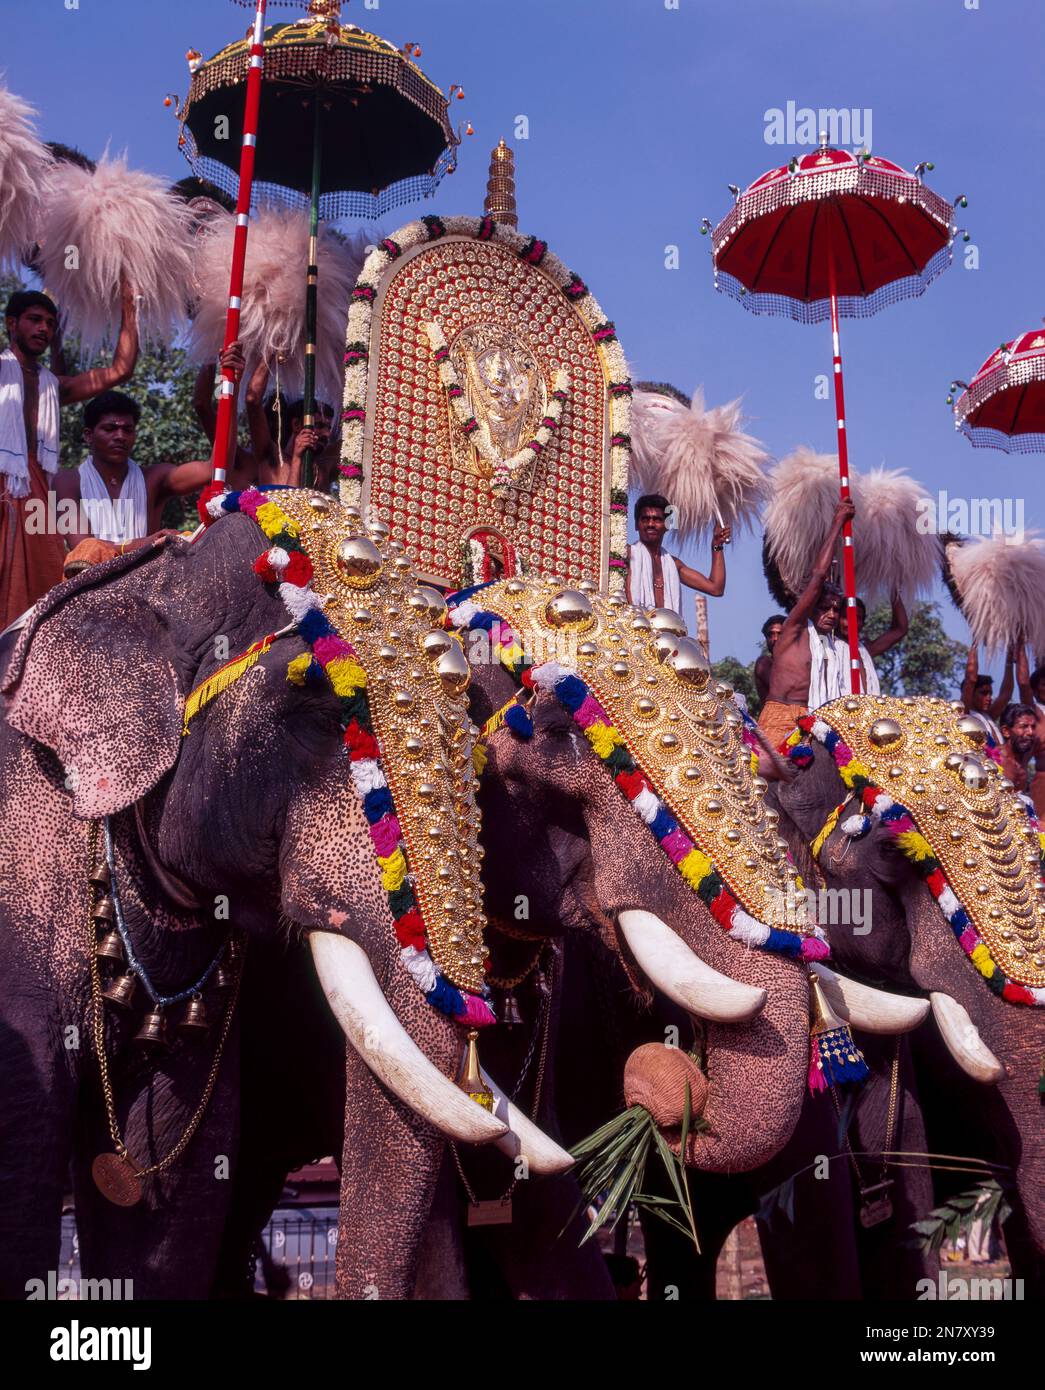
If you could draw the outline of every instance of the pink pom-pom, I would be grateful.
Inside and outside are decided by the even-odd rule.
[[[473,1027],[483,1027],[493,1025],[496,1020],[488,1004],[478,996],[462,992],[465,1007],[463,1012],[456,1017],[463,1024]]]
[[[804,960],[810,961],[827,959],[830,955],[830,948],[828,943],[816,937],[811,936],[803,939],[799,956]]]

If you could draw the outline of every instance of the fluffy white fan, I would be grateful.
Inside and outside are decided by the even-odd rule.
[[[1045,541],[1031,537],[996,536],[970,540],[949,550],[951,571],[961,598],[961,606],[976,641],[982,645],[988,655],[999,654],[1021,641],[1038,653],[1045,651]]]
[[[690,405],[658,391],[637,389],[633,396],[631,421],[633,480],[643,492],[659,492],[673,504],[680,541],[722,522],[738,527],[751,523],[766,494],[768,456],[758,441],[740,430],[742,415],[739,400],[720,407],[705,408],[703,391],[698,389]]]
[[[271,207],[261,209],[249,225],[239,336],[248,360],[281,358],[278,370],[281,391],[290,396],[302,395],[305,334],[305,293],[310,221],[305,211]],[[349,239],[321,225],[318,246],[319,275],[316,380],[317,397],[338,407],[342,393],[344,338],[351,294],[365,257],[366,238],[361,234]],[[214,359],[223,341],[235,215],[221,211],[207,221],[198,235],[194,252],[194,279],[198,300],[190,337],[189,350],[199,362]]]
[[[69,161],[54,165],[48,181],[39,260],[45,285],[58,302],[65,326],[78,334],[87,353],[113,337],[119,322],[121,276],[125,276],[138,296],[139,331],[144,339],[167,342],[175,329],[184,322],[191,290],[191,213],[184,201],[171,193],[160,177],[127,168],[126,156],[110,157],[106,151],[93,173]]]
[[[851,473],[851,490],[856,510],[854,533],[858,593],[869,607],[880,600],[888,600],[897,588],[907,600],[932,590],[942,554],[940,536],[918,530],[919,500],[929,498],[923,487],[903,471],[878,468],[867,474]],[[839,497],[837,457],[799,448],[780,462],[770,476],[770,497],[762,515],[769,557],[790,592],[798,594],[806,582],[829,529]]]
[[[51,153],[38,138],[32,126],[33,108],[5,87],[0,85],[0,266],[19,263],[23,255],[39,238],[45,184],[53,163]]]

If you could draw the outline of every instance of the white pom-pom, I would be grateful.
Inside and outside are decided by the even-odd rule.
[[[191,294],[190,250],[194,213],[181,198],[171,192],[160,177],[128,169],[125,155],[112,158],[105,154],[93,173],[71,162],[56,163],[48,179],[44,221],[39,258],[43,279],[58,301],[64,323],[78,334],[86,353],[113,339],[119,321],[121,278],[125,279],[138,297],[138,325],[142,338],[165,344],[184,321]]]

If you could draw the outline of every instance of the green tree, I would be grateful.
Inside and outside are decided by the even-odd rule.
[[[745,666],[732,656],[727,656],[712,664],[712,674],[717,680],[729,683],[736,692],[745,695],[749,711],[753,716],[757,715],[760,705],[753,673],[753,665]]]
[[[939,604],[919,600],[910,611],[909,631],[903,641],[875,660],[882,693],[890,695],[935,696],[952,699],[958,698],[968,650],[965,645],[947,635],[941,621]],[[886,631],[891,626],[891,608],[883,604],[868,614],[863,635],[865,644]]]

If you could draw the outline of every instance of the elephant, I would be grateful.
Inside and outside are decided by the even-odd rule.
[[[256,519],[229,514],[191,545],[169,541],[115,559],[55,588],[31,613],[6,664],[0,744],[0,979],[0,1050],[5,1087],[0,1130],[0,1293],[24,1298],[28,1281],[57,1267],[60,1203],[71,1164],[85,1274],[133,1278],[136,1297],[203,1297],[209,1291],[221,1244],[239,1144],[237,1088],[242,1040],[213,963],[235,980],[245,954],[224,947],[231,926],[243,942],[279,943],[290,933],[306,938],[328,1001],[348,1037],[343,1099],[352,1123],[344,1147],[338,1272],[348,1297],[408,1295],[448,1133],[463,1144],[495,1142],[529,1155],[533,1170],[566,1168],[570,1158],[498,1097],[495,1111],[476,1104],[453,1082],[464,1046],[459,1022],[432,1006],[404,967],[364,810],[348,776],[338,699],[330,685],[288,680],[288,660],[308,661],[308,647],[287,619],[281,588],[250,572],[269,542]],[[107,1020],[104,1049],[113,1101],[111,1123],[89,1020],[94,933],[88,899],[92,827],[104,819],[111,833],[112,866],[136,960],[161,995],[195,982],[211,1017],[228,1020],[208,1105],[177,1164],[142,1179],[141,1201],[117,1210],[92,1182],[94,1156],[107,1153],[110,1191],[117,1133],[139,1165],[159,1163],[191,1129],[215,1050],[181,1043],[148,1066],[130,1037],[141,1014]],[[432,661],[418,655],[408,675],[422,721],[407,755],[429,758],[447,811],[437,826],[454,864],[439,880],[467,906],[460,920],[477,925],[478,876],[469,727],[458,676],[442,677],[442,636]],[[337,560],[370,585],[369,602],[404,605],[396,627],[421,645],[440,603],[419,592],[398,546],[377,547],[350,513],[285,492],[279,499],[314,533],[317,558],[347,534],[353,545]],[[186,696],[237,651],[253,651],[237,679],[186,723]],[[361,614],[360,590],[347,585],[335,602]]]
[[[1014,1210],[1004,1229],[1014,1276],[1024,1278],[1027,1288],[1042,1289],[1045,1206],[1041,1197],[1045,1158],[1037,1083],[1045,1042],[1044,1011],[1016,1005],[992,992],[965,953],[926,882],[882,822],[871,816],[857,838],[846,832],[844,813],[819,850],[818,866],[827,888],[870,893],[872,929],[861,933],[841,923],[827,927],[834,956],[848,972],[869,982],[929,996],[936,1028],[921,1028],[910,1037],[918,1071],[929,1150],[937,1153],[968,1154],[1009,1169],[1015,1189]],[[781,832],[796,847],[813,843],[836,807],[852,798],[835,759],[820,740],[806,736],[811,752],[802,771],[775,785],[771,797],[781,813]],[[949,739],[959,773],[964,755],[982,755],[985,734],[966,717],[940,737]],[[900,711],[911,728],[923,717],[937,719],[942,702],[908,699]],[[938,797],[942,817],[952,790],[950,765],[939,766],[925,795]],[[975,1180],[967,1174],[934,1174],[938,1197],[971,1186]],[[872,703],[856,704],[844,717],[869,722],[883,710]],[[993,808],[1003,791],[988,778],[987,805]]]

